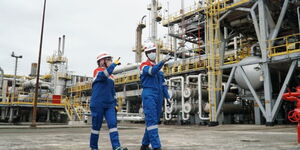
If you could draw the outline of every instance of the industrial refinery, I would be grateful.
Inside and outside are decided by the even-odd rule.
[[[141,127],[144,131],[145,118],[142,101],[141,71],[140,67],[145,59],[145,44],[148,40],[156,44],[156,62],[161,62],[167,55],[173,57],[161,69],[165,77],[171,104],[165,98],[160,119],[163,133],[172,132],[171,128],[182,130],[178,134],[173,133],[174,138],[179,134],[186,132],[197,136],[206,130],[223,131],[222,126],[229,134],[235,131],[249,130],[249,139],[253,130],[270,133],[271,137],[264,137],[256,141],[252,139],[247,143],[241,144],[250,149],[257,149],[251,146],[251,142],[262,142],[264,138],[272,138],[284,139],[287,144],[295,147],[282,147],[277,145],[262,147],[262,149],[299,149],[296,138],[300,144],[300,19],[300,1],[296,0],[196,0],[189,6],[182,0],[178,10],[174,12],[169,11],[170,0],[149,0],[149,4],[144,7],[149,13],[140,20],[135,28],[135,43],[134,48],[126,51],[131,53],[135,63],[118,65],[113,73],[116,95],[117,107],[117,121],[132,127]],[[69,35],[58,37],[57,47],[44,63],[48,64],[49,68],[48,73],[40,75],[38,87],[36,87],[38,68],[38,63],[32,62],[30,75],[6,74],[5,69],[0,67],[0,120],[3,125],[10,126],[28,124],[32,121],[34,104],[36,99],[37,114],[36,119],[37,123],[51,125],[57,124],[70,126],[77,125],[90,126],[92,122],[90,106],[92,92],[93,76],[86,76],[74,74],[69,68],[69,61],[75,61],[66,55],[66,43]],[[163,139],[168,137],[162,133],[163,149],[172,150],[182,150],[189,147],[188,143],[183,147],[174,147],[168,148],[168,143]],[[220,149],[212,146],[208,148],[204,145],[194,145],[191,140],[190,150],[203,149]],[[23,57],[12,52],[11,56],[15,59],[16,71],[18,60]],[[236,145],[231,146],[225,144],[225,149],[244,148]],[[162,27],[167,37],[160,37],[158,33]],[[275,133],[274,128],[279,132],[280,127],[291,132]],[[132,149],[139,149],[129,143],[122,142]],[[122,131],[129,134],[133,129]],[[220,135],[226,137],[227,133],[220,133]],[[37,100],[35,92],[36,88],[38,91]],[[245,140],[237,137],[239,141]],[[150,29],[149,35],[146,29]],[[206,138],[204,134],[200,138]],[[247,137],[246,133],[241,134]],[[82,148],[87,150],[87,146]]]

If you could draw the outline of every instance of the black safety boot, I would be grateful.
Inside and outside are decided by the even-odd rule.
[[[127,148],[117,147],[112,150],[129,150]]]
[[[140,149],[141,150],[152,150],[151,147],[150,149],[148,145],[142,145]]]

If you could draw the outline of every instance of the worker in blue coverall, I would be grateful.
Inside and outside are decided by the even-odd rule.
[[[115,60],[112,64],[112,56],[106,53],[102,53],[97,57],[97,61],[98,67],[94,71],[94,77],[92,85],[92,93],[90,105],[92,120],[92,124],[90,140],[90,148],[93,150],[98,150],[98,146],[99,134],[102,124],[103,118],[104,116],[108,126],[110,138],[113,150],[127,150],[127,148],[122,148],[120,145],[118,132],[117,125],[116,111],[115,107],[117,106],[116,96],[115,94],[114,83],[112,74],[115,67],[120,64],[119,59]]]
[[[156,54],[156,47],[154,43],[148,42],[145,48],[145,53],[148,59],[147,61],[142,63],[139,68],[141,73],[140,78],[143,90],[142,93],[142,98],[143,108],[145,116],[146,127],[145,132],[140,150],[151,150],[149,147],[150,143],[154,150],[161,150],[161,145],[159,136],[158,131],[158,125],[160,118],[162,107],[164,92],[163,88],[165,88],[162,81],[163,75],[160,70],[167,61],[171,59],[169,55],[163,60],[157,64],[155,64]],[[169,98],[168,95],[165,97]]]

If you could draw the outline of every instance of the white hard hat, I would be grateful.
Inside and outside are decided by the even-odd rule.
[[[100,53],[100,55],[98,55],[96,59],[97,59],[97,62],[102,59],[105,58],[112,57],[112,56],[105,52],[101,52],[103,53]]]
[[[149,51],[155,50],[156,48],[156,46],[153,42],[149,41],[150,42],[146,42],[144,48],[144,52],[147,53]]]

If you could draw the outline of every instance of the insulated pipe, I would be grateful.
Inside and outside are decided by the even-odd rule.
[[[113,74],[119,74],[120,73],[129,71],[138,69],[138,67],[139,67],[141,63],[136,63],[134,64],[128,65],[123,67],[117,68],[113,71]]]
[[[198,111],[199,118],[203,120],[209,120],[209,117],[203,117],[202,114],[202,91],[201,93],[202,85],[202,79],[201,81],[202,77],[203,76],[206,74],[199,74],[198,77],[198,101],[199,99],[198,106],[199,110]]]
[[[62,40],[62,55],[64,55],[65,43],[65,35],[63,35]]]
[[[180,79],[181,81],[181,91],[183,94],[184,90],[184,77],[180,76],[176,77],[174,77],[169,79],[170,82],[168,83],[171,84],[172,82],[172,80],[176,80]],[[184,112],[182,109],[182,119],[184,120],[188,120],[189,118],[189,114],[186,114],[186,117]],[[181,99],[181,104],[183,110],[184,104],[184,98],[182,94]]]
[[[190,98],[190,97],[194,98],[198,98],[198,89],[195,89],[185,88],[183,95],[186,98]],[[225,101],[228,102],[232,102],[236,100],[236,95],[233,93],[228,93],[227,92]],[[208,91],[204,89],[201,89],[201,92],[203,101],[208,101]],[[182,95],[176,95],[172,97],[178,97]],[[178,91],[174,91],[177,93],[178,93]],[[224,82],[222,85],[224,86]]]
[[[169,113],[170,114],[178,114],[182,108],[182,106],[181,105],[176,103],[177,104],[172,104],[171,107],[167,107],[165,110],[165,114],[168,114],[169,117]],[[168,120],[167,118],[169,118],[167,117],[165,118]],[[166,103],[165,106],[166,108]]]
[[[170,107],[167,107],[167,106],[166,102],[167,104],[166,100],[167,101],[165,98],[165,104],[164,105],[165,109],[164,114],[165,112],[165,119],[168,121],[172,119],[172,115],[171,115],[173,111],[173,107],[174,107],[172,103]]]
[[[189,79],[192,78],[198,78],[198,114],[200,119],[203,120],[209,120],[209,118],[203,117],[202,114],[202,82],[201,78],[206,75],[204,74],[201,74],[197,75],[191,75],[187,77],[187,84],[189,84]]]
[[[244,110],[242,105],[240,104],[235,104],[229,103],[229,104],[227,103],[225,104],[223,104],[222,111],[224,113],[232,113],[230,114],[238,113],[242,113]],[[204,111],[208,113],[209,113],[209,109],[210,109],[209,103],[205,103],[204,107]]]
[[[60,57],[61,54],[61,37],[59,37],[58,46],[58,53]]]
[[[171,93],[171,90],[168,90],[168,93],[170,93],[169,96],[170,94],[170,99],[172,99],[173,101],[169,107],[167,105],[167,99],[164,99],[164,105],[165,109],[164,113],[165,115],[165,119],[168,121],[172,119],[172,115],[174,112],[178,112],[176,111],[177,109],[177,101],[175,101],[173,100],[172,96],[174,95],[172,91]],[[170,87],[170,82],[168,79],[167,84],[168,82]]]

